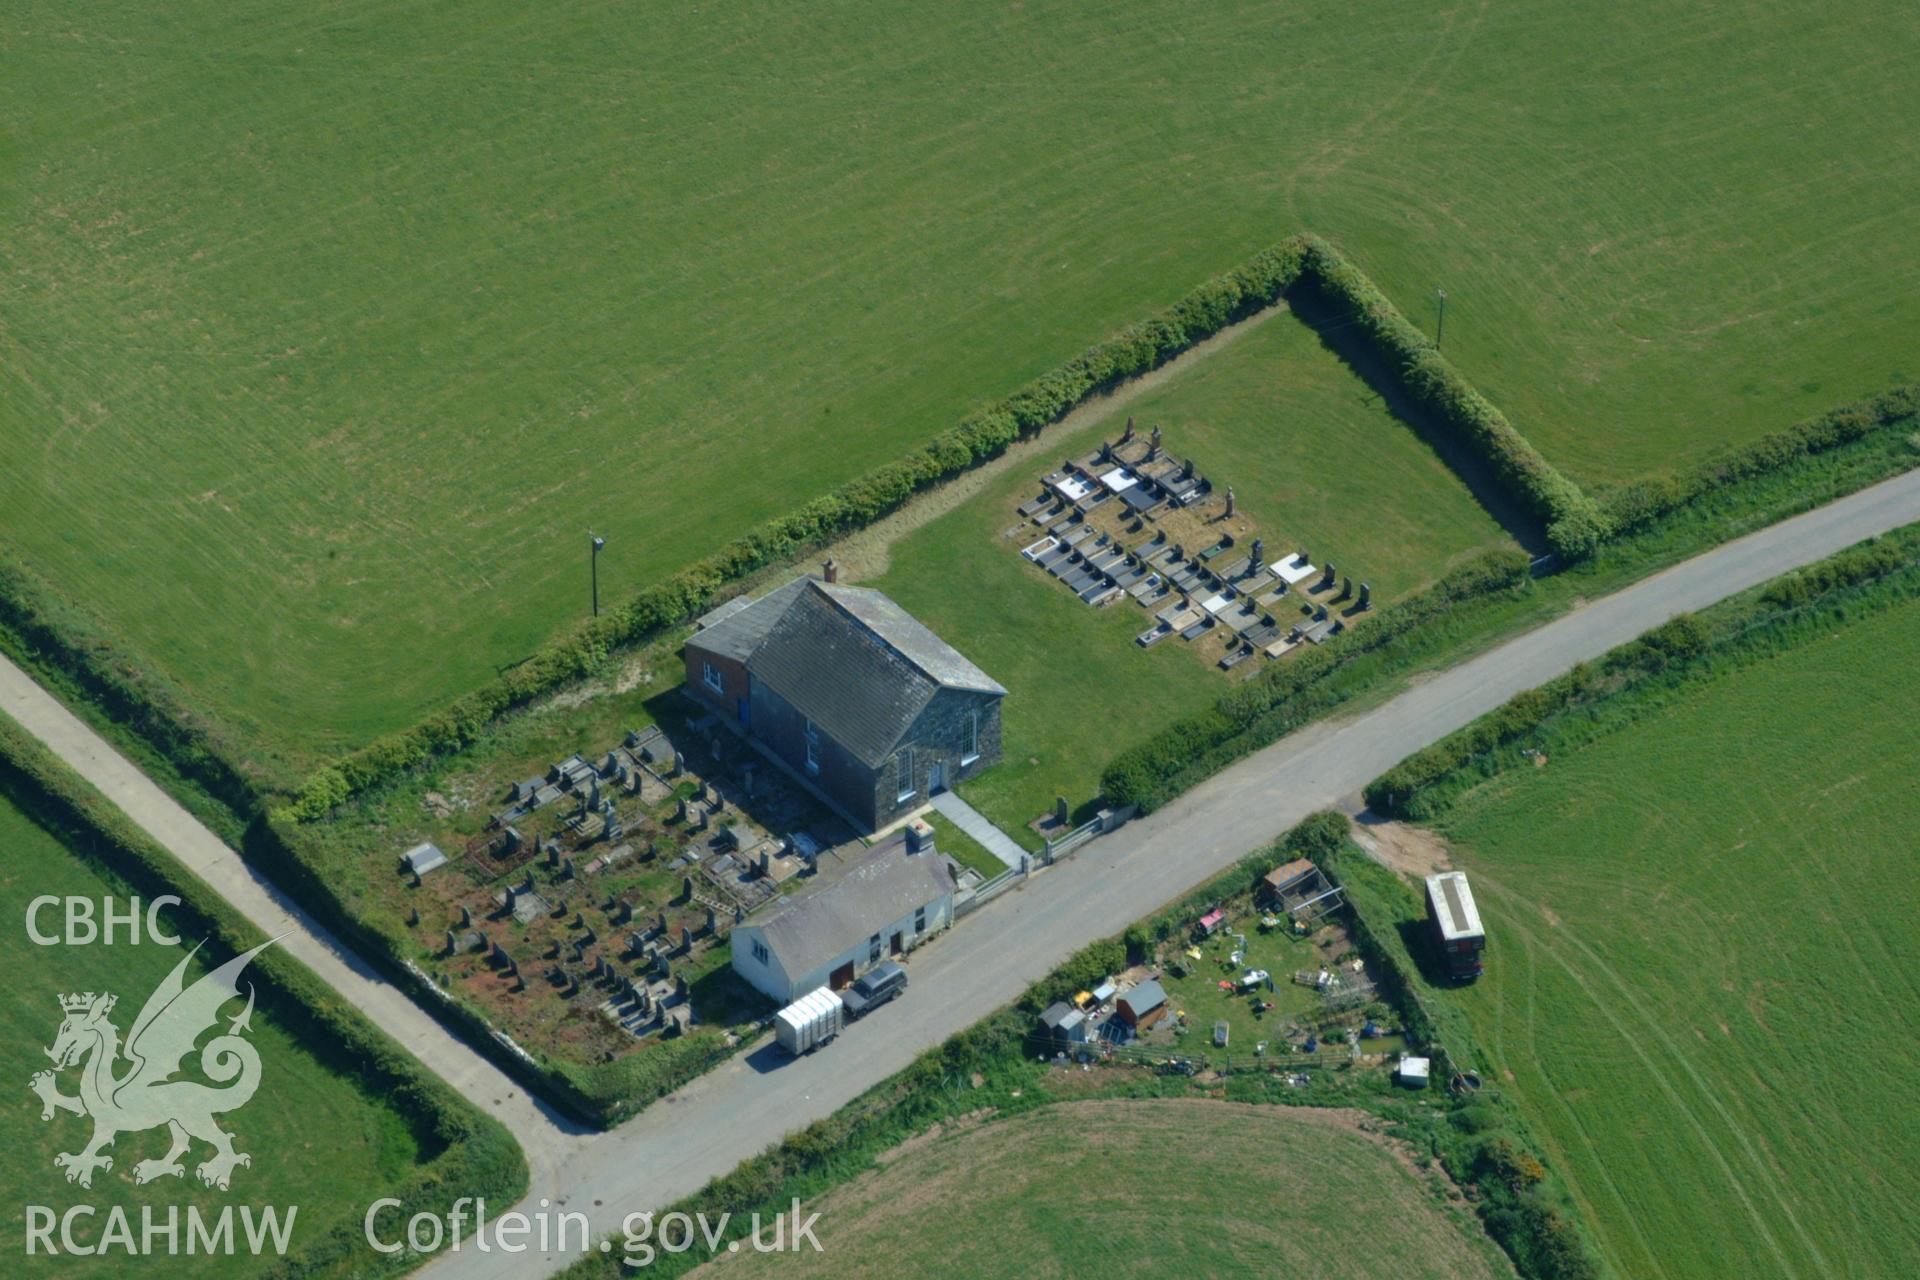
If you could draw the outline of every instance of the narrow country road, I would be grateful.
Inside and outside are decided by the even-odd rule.
[[[829,1050],[794,1062],[770,1047],[746,1051],[609,1134],[584,1134],[569,1128],[328,937],[226,847],[9,663],[0,660],[0,707],[25,725],[270,934],[295,930],[284,944],[432,1067],[513,1129],[535,1170],[530,1210],[544,1198],[588,1216],[596,1240],[633,1212],[656,1209],[688,1195],[784,1135],[829,1114],[945,1038],[999,1008],[1086,943],[1112,934],[1259,847],[1314,810],[1338,803],[1408,754],[1460,728],[1514,695],[1599,655],[1680,612],[1695,610],[1874,535],[1920,520],[1920,471],[1914,471],[1683,562],[1420,683],[1368,712],[1310,726],[1228,768],[1161,811],[1087,845],[1076,857],[1036,876],[912,957],[909,995],[844,1033]],[[511,1253],[470,1249],[433,1262],[428,1271],[474,1279],[548,1273],[570,1260],[566,1251]]]

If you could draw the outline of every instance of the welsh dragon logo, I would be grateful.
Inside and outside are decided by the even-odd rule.
[[[81,1152],[56,1154],[54,1161],[70,1181],[89,1188],[96,1170],[112,1170],[113,1158],[102,1153],[119,1135],[166,1125],[172,1145],[162,1158],[142,1160],[134,1167],[135,1181],[143,1184],[163,1176],[184,1176],[181,1158],[195,1138],[214,1147],[213,1155],[195,1169],[200,1182],[226,1191],[235,1167],[251,1164],[251,1157],[234,1149],[232,1136],[215,1124],[214,1116],[241,1108],[255,1093],[261,1076],[257,1050],[240,1035],[250,1027],[254,988],[247,984],[245,1007],[199,1050],[198,1063],[204,1076],[224,1088],[173,1078],[203,1032],[216,1024],[221,1007],[241,994],[237,980],[246,966],[271,941],[235,957],[187,987],[183,978],[194,953],[188,953],[148,998],[123,1043],[109,1016],[118,1000],[112,993],[62,995],[63,1022],[48,1055],[56,1065],[33,1075],[29,1087],[43,1101],[42,1120],[51,1120],[57,1110],[92,1117],[93,1136]],[[55,1073],[80,1066],[78,1096],[60,1094]]]

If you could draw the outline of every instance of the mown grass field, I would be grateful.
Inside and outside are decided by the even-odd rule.
[[[607,535],[603,587],[640,584],[911,444],[1282,235],[1305,227],[1335,236],[1417,321],[1447,289],[1446,351],[1557,462],[1590,483],[1678,465],[1910,373],[1920,271],[1906,218],[1917,187],[1912,7],[1883,0],[1850,6],[1846,22],[1779,0],[1725,7],[1415,4],[1087,8],[1053,0],[933,17],[870,2],[646,13],[592,3],[276,6],[195,1],[177,6],[15,4],[0,19],[0,403],[0,534],[221,719],[297,763],[404,723],[522,655],[587,606],[587,532]]]
[[[916,1142],[885,1166],[815,1201],[821,1253],[724,1256],[697,1273],[706,1276],[961,1277],[1014,1274],[1080,1277],[1273,1275],[1446,1277],[1453,1280],[1514,1274],[1461,1203],[1447,1200],[1403,1155],[1349,1126],[1350,1113],[1177,1099],[1060,1103],[961,1133]]]
[[[111,1148],[113,1170],[96,1174],[89,1190],[68,1183],[53,1162],[55,1153],[80,1151],[91,1135],[92,1122],[63,1111],[43,1122],[39,1101],[26,1090],[30,1077],[51,1065],[42,1050],[53,1043],[63,1016],[58,997],[75,991],[112,991],[120,1000],[111,1017],[124,1037],[148,996],[185,953],[181,948],[151,945],[75,946],[32,946],[25,933],[27,904],[35,897],[77,895],[97,900],[110,893],[124,910],[126,889],[96,873],[6,800],[0,799],[0,911],[14,940],[7,950],[12,977],[0,1002],[0,1071],[15,1096],[0,1113],[0,1176],[11,1200],[6,1210],[15,1228],[24,1231],[24,1205],[45,1205],[59,1213],[78,1202],[98,1206],[97,1216],[76,1226],[82,1241],[97,1239],[110,1206],[124,1207],[139,1238],[141,1205],[151,1205],[163,1220],[168,1207],[197,1206],[210,1223],[224,1205],[299,1206],[289,1251],[296,1251],[342,1221],[357,1222],[366,1205],[411,1173],[421,1153],[406,1124],[394,1112],[362,1095],[256,1008],[249,1037],[263,1065],[260,1088],[243,1107],[218,1119],[253,1163],[235,1171],[228,1193],[201,1186],[193,1170],[211,1151],[199,1142],[182,1159],[187,1174],[138,1186],[132,1179],[136,1162],[165,1154],[165,1129],[121,1134]],[[133,1264],[140,1274],[156,1276],[244,1276],[262,1273],[271,1261],[242,1254],[235,1257],[146,1257]],[[97,1258],[21,1254],[9,1274],[38,1277],[96,1275],[116,1264]],[[61,932],[57,906],[41,915],[42,932]],[[78,1069],[58,1076],[62,1093],[77,1093]],[[197,1075],[190,1056],[186,1075]]]
[[[1508,1081],[1619,1276],[1905,1276],[1920,1245],[1910,1208],[1920,1190],[1912,1153],[1920,1144],[1920,1068],[1904,1047],[1920,1033],[1910,855],[1920,804],[1911,769],[1910,730],[1920,714],[1920,605],[1905,604],[1702,687],[1623,730],[1487,785],[1450,812],[1444,824],[1489,923],[1488,971],[1476,986],[1444,997],[1465,1010],[1492,1072]]]
[[[1459,557],[1507,538],[1440,458],[1298,319],[1285,312],[1273,314],[1109,415],[1073,425],[1032,462],[1012,465],[964,503],[892,543],[884,574],[865,583],[885,591],[1006,686],[1004,762],[966,786],[966,794],[1017,837],[1062,794],[1077,806],[1097,792],[1099,775],[1112,755],[1171,719],[1200,709],[1231,689],[1230,676],[1213,668],[1218,641],[1202,656],[1175,638],[1143,650],[1133,641],[1154,619],[1130,600],[1095,611],[1018,554],[1026,539],[1008,539],[1019,505],[1039,492],[1039,481],[1063,456],[1087,453],[1121,434],[1130,415],[1141,433],[1160,423],[1166,448],[1236,494],[1237,507],[1255,521],[1274,558],[1298,546],[1373,584],[1382,602],[1431,582]],[[1258,669],[1248,663],[1231,680]]]

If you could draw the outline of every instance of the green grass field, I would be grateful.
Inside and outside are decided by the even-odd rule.
[[[923,1143],[807,1207],[820,1212],[820,1253],[756,1255],[746,1251],[708,1265],[699,1275],[889,1276],[962,1277],[1015,1274],[1069,1277],[1308,1275],[1323,1277],[1494,1277],[1514,1274],[1462,1205],[1444,1198],[1402,1154],[1349,1126],[1347,1113],[1183,1099],[1062,1103]]]
[[[1910,602],[1702,687],[1625,729],[1484,786],[1444,822],[1489,923],[1488,972],[1475,987],[1450,994],[1570,1184],[1617,1275],[1645,1277],[1905,1276],[1920,1244],[1910,1206],[1920,1194],[1920,1121],[1912,1104],[1920,1074],[1907,1047],[1920,1032],[1920,1000],[1911,965],[1920,937],[1906,889],[1920,796],[1911,779],[1911,727],[1920,717],[1920,607]]]
[[[296,762],[404,724],[526,652],[587,606],[587,533],[607,535],[606,584],[641,584],[913,443],[1262,246],[1303,227],[1332,235],[1421,323],[1447,288],[1446,351],[1555,461],[1590,483],[1680,464],[1909,374],[1920,281],[1907,215],[1917,191],[1913,12],[1888,0],[1850,6],[1845,23],[1779,0],[1714,7],[1427,4],[1083,7],[1050,0],[932,18],[872,2],[645,14],[609,5],[276,5],[13,5],[0,20],[0,383],[1,535],[222,720]]]
[[[138,1186],[132,1179],[136,1162],[165,1154],[165,1130],[121,1134],[109,1150],[115,1165],[82,1190],[52,1164],[55,1153],[80,1151],[91,1133],[91,1122],[63,1111],[43,1122],[39,1102],[26,1091],[29,1077],[51,1065],[42,1050],[53,1043],[63,1016],[58,997],[76,991],[111,991],[120,998],[112,1018],[124,1036],[147,997],[185,953],[179,948],[152,945],[34,946],[24,935],[27,903],[40,895],[114,896],[124,910],[125,889],[97,874],[7,801],[0,801],[0,910],[19,942],[8,949],[11,977],[0,1003],[0,1072],[16,1094],[0,1115],[0,1172],[12,1201],[8,1212],[19,1226],[25,1204],[49,1205],[57,1213],[78,1202],[98,1206],[98,1216],[76,1228],[83,1242],[99,1237],[110,1205],[126,1209],[138,1239],[141,1205],[152,1206],[163,1219],[169,1205],[217,1216],[223,1205],[298,1206],[291,1251],[317,1240],[327,1227],[359,1219],[367,1204],[410,1174],[421,1153],[406,1124],[392,1111],[369,1100],[256,1009],[250,1036],[262,1063],[262,1083],[250,1102],[219,1120],[253,1162],[235,1171],[229,1192],[205,1188],[193,1174],[211,1150],[198,1142],[183,1160],[187,1174]],[[142,1276],[259,1275],[270,1260],[240,1257],[146,1257],[136,1264]],[[16,1258],[13,1274],[36,1277],[97,1275],[115,1264],[95,1258],[41,1256]],[[57,907],[42,914],[41,931],[60,932]],[[76,1093],[77,1070],[59,1074],[61,1092]]]
[[[1458,558],[1506,537],[1442,461],[1294,316],[1278,313],[1110,415],[1076,425],[1033,463],[1013,465],[961,505],[891,545],[885,574],[871,580],[1010,689],[1004,710],[1005,760],[964,790],[1016,837],[1061,794],[1076,806],[1097,792],[1099,774],[1114,753],[1174,717],[1198,711],[1231,688],[1227,675],[1213,668],[1218,642],[1205,660],[1176,639],[1142,650],[1133,638],[1153,624],[1151,612],[1128,602],[1092,610],[1017,553],[1024,540],[1004,536],[1058,457],[1091,452],[1102,439],[1118,439],[1130,414],[1142,432],[1159,423],[1169,452],[1188,457],[1221,488],[1232,483],[1239,508],[1256,522],[1275,558],[1298,545],[1373,584],[1383,601],[1432,581]]]

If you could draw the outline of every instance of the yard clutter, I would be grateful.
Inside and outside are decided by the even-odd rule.
[[[1252,1062],[1276,1065],[1314,1054],[1322,1069],[1387,1070],[1406,1049],[1392,1010],[1377,998],[1374,978],[1337,915],[1344,905],[1344,890],[1315,864],[1302,858],[1280,865],[1231,898],[1199,908],[1188,930],[1162,943],[1140,971],[1154,976],[1173,1016],[1134,1028],[1129,1051],[1172,1054],[1200,1069],[1248,1060],[1244,1046],[1251,1042]],[[1197,1039],[1206,1047],[1188,1048]]]

